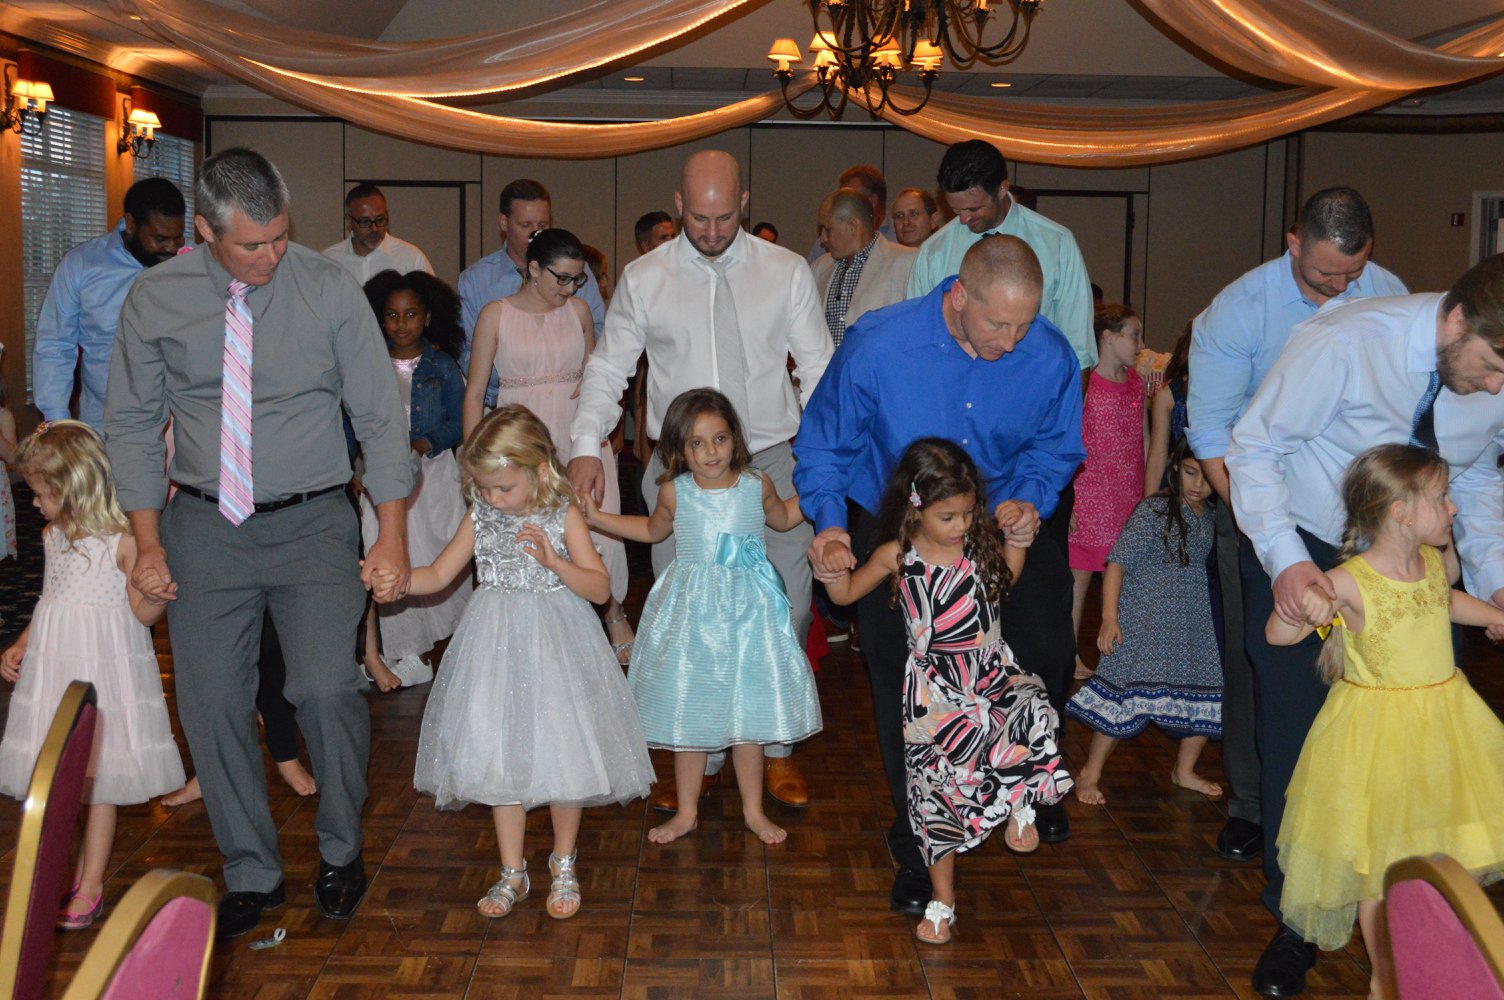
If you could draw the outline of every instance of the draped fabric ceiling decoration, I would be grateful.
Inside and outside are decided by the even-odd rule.
[[[616,124],[549,123],[482,113],[438,103],[440,98],[548,90],[665,48],[701,29],[742,16],[769,0],[598,0],[592,7],[521,29],[422,42],[389,43],[298,31],[191,0],[117,0],[164,38],[264,93],[387,134],[443,147],[494,155],[570,158],[606,157],[680,144],[765,119],[783,105],[779,90],[702,113],[656,121]],[[1226,152],[1389,104],[1417,90],[1456,84],[1504,71],[1504,15],[1432,50],[1381,31],[1316,0],[1139,0],[1140,5],[1201,51],[1241,71],[1295,88],[1270,95],[1159,108],[1112,109],[936,95],[919,115],[884,115],[892,123],[937,142],[986,139],[1011,157],[1042,164],[1111,167],[1146,165]],[[799,93],[813,85],[813,73],[797,83]]]

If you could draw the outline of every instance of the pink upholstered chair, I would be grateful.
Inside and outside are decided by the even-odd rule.
[[[208,878],[182,872],[159,869],[147,873],[133,885],[113,911],[85,958],[62,1000],[184,1000],[203,997],[207,983],[216,921],[216,890]]]
[[[60,902],[70,871],[70,856],[97,720],[94,687],[77,680],[67,687],[36,762],[22,813],[13,872],[0,937],[0,1000],[34,1000],[42,996]]]
[[[1401,1000],[1428,1000],[1441,997],[1474,1000],[1504,1000],[1504,923],[1483,890],[1459,863],[1445,855],[1409,858],[1393,864],[1385,874],[1385,912],[1396,975],[1396,986]]]

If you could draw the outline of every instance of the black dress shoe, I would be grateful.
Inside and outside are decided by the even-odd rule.
[[[220,939],[234,938],[245,934],[257,926],[264,911],[280,908],[285,902],[284,884],[280,882],[270,892],[235,891],[229,892],[218,902],[217,911],[216,936]]]
[[[1253,973],[1251,983],[1254,990],[1265,997],[1292,997],[1305,993],[1307,972],[1315,965],[1316,951],[1315,945],[1306,942],[1294,932],[1282,926],[1259,958]]]
[[[1234,861],[1252,861],[1261,854],[1264,844],[1264,838],[1261,826],[1256,823],[1236,817],[1230,817],[1216,839],[1215,852],[1219,857]]]
[[[932,886],[928,873],[907,868],[900,868],[895,878],[890,897],[891,905],[894,911],[913,916],[923,916],[926,907],[932,898]]]
[[[1041,843],[1052,844],[1063,842],[1070,837],[1070,826],[1068,816],[1062,803],[1054,804],[1039,804],[1035,806],[1035,824]]]
[[[358,856],[355,860],[343,866],[335,866],[321,859],[315,885],[315,895],[320,909],[325,916],[338,919],[345,919],[352,916],[364,895],[367,885],[362,857]]]

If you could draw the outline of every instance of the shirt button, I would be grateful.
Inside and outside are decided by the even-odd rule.
[[[969,439],[967,438],[963,438],[961,443],[964,445],[969,443]]]
[[[971,409],[973,404],[971,402],[967,402],[965,405],[967,409]]]

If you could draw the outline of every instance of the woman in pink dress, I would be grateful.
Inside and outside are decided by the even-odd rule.
[[[536,232],[528,247],[525,280],[517,293],[485,305],[476,322],[463,416],[465,438],[483,417],[484,395],[493,365],[500,382],[497,404],[523,404],[546,425],[557,449],[569,450],[569,430],[578,402],[578,389],[586,360],[594,348],[594,324],[589,308],[574,295],[586,280],[584,247],[574,235],[560,228]],[[628,663],[634,637],[622,606],[627,591],[627,567],[624,546],[620,540],[592,533],[611,579],[611,599],[605,609],[605,621],[618,662]],[[600,457],[605,469],[606,494],[601,509],[618,514],[621,508],[615,456],[608,442],[602,442]]]
[[[1133,366],[1143,344],[1141,319],[1126,305],[1105,305],[1098,307],[1094,321],[1100,361],[1089,377],[1083,410],[1082,436],[1087,458],[1075,481],[1075,504],[1070,523],[1068,560],[1074,576],[1073,623],[1079,633],[1085,598],[1094,574],[1105,571],[1106,558],[1133,509],[1144,496],[1145,439],[1145,393],[1142,380]],[[1077,656],[1076,679],[1085,679],[1093,674]]]

